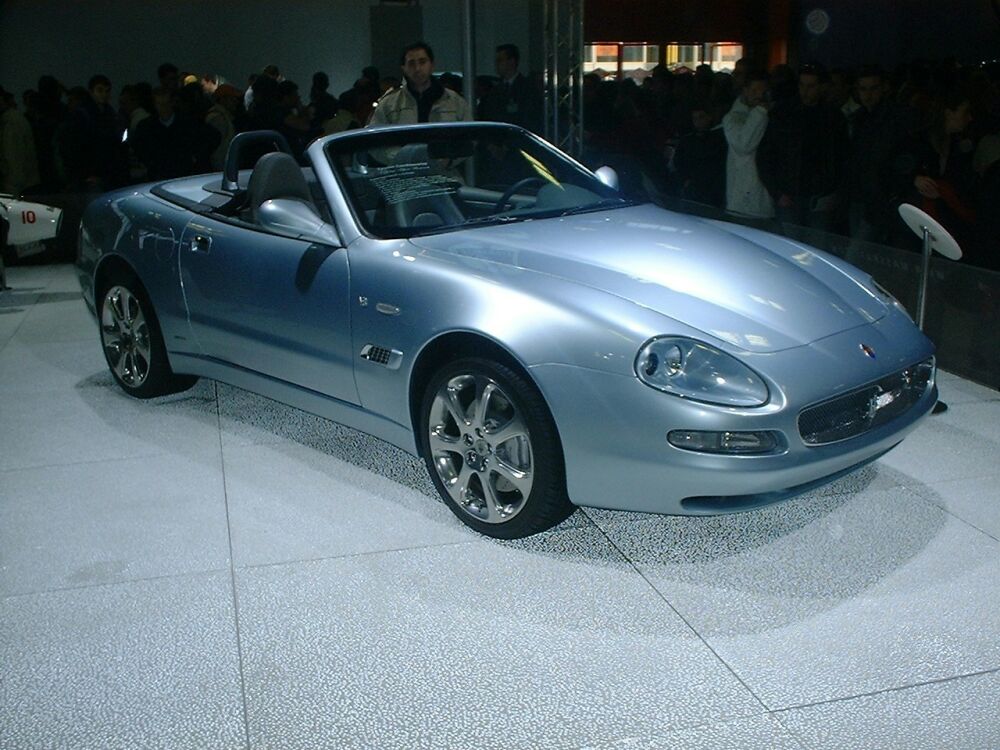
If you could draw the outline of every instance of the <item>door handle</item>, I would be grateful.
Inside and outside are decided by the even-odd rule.
[[[211,237],[203,235],[195,235],[192,239],[190,248],[194,252],[207,254],[209,252],[211,244]]]

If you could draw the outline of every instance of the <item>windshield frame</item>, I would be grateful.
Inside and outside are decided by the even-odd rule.
[[[395,240],[453,232],[476,227],[518,223],[590,211],[607,210],[639,204],[604,183],[590,170],[567,154],[528,130],[510,124],[477,122],[428,123],[360,129],[330,136],[322,146],[322,153],[334,177],[355,225],[362,236],[379,240]],[[542,150],[595,188],[600,198],[600,205],[553,209],[532,214],[497,214],[493,217],[480,217],[485,220],[429,227],[415,227],[387,235],[378,233],[370,226],[366,216],[359,213],[360,203],[339,156],[364,150],[367,142],[377,142],[370,148],[392,148],[426,140],[447,141],[450,134],[459,131],[465,138],[475,139],[504,132],[528,139],[533,147]],[[607,205],[610,200],[620,200],[620,205]]]

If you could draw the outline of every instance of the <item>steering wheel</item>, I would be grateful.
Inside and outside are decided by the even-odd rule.
[[[495,205],[494,212],[502,212],[506,206],[510,201],[513,195],[525,187],[534,183],[544,184],[546,180],[540,177],[535,176],[521,179],[514,183],[506,189]]]

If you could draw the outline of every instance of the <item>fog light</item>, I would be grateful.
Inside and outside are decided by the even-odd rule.
[[[669,443],[673,446],[681,449],[704,453],[746,455],[770,453],[775,451],[779,444],[778,434],[771,431],[749,432],[675,430],[670,432],[667,437]]]

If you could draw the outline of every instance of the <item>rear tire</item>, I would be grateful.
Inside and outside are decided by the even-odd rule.
[[[445,365],[430,378],[420,406],[419,445],[432,480],[445,503],[466,524],[484,535],[504,539],[520,538],[544,531],[565,520],[575,509],[566,495],[564,462],[557,430],[546,403],[534,384],[509,367],[493,360],[469,357]]]
[[[146,399],[187,390],[197,382],[197,377],[174,374],[170,367],[159,323],[147,294],[138,279],[132,274],[117,272],[111,276],[103,286],[99,296],[98,318],[103,352],[112,375],[120,387],[128,394],[136,398]]]

